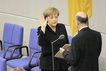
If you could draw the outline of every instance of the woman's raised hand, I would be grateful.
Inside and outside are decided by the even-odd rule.
[[[44,34],[45,32],[45,31],[47,23],[47,19],[45,19],[43,15],[40,17],[40,19],[41,29],[43,32]]]

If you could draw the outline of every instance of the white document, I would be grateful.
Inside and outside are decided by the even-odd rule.
[[[55,55],[55,57],[60,58],[64,58],[62,54],[58,51]],[[69,44],[65,44],[62,48],[66,50],[69,50],[71,45]]]

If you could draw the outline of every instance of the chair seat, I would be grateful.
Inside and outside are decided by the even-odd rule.
[[[13,68],[20,67],[22,67],[26,69],[28,68],[28,64],[30,59],[30,56],[27,57],[18,59],[16,59],[8,61],[7,62],[8,65]],[[37,58],[33,58],[32,60],[34,60],[31,62],[34,62],[30,64],[34,65],[36,62]]]
[[[4,58],[9,59],[10,58],[11,52],[7,52],[6,57]],[[6,51],[0,51],[0,57],[4,57],[3,56],[5,52]],[[18,57],[20,55],[15,53],[13,54],[13,58]]]
[[[6,65],[7,67],[6,63],[6,59],[5,59],[1,57],[0,58],[0,71],[6,71]]]
[[[31,71],[41,71],[39,68],[39,66],[32,68]]]

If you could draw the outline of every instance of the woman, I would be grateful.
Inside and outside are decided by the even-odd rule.
[[[56,8],[52,7],[47,8],[44,12],[43,15],[43,16],[40,17],[40,21],[41,25],[38,29],[38,36],[39,44],[42,48],[42,53],[40,59],[40,65],[41,71],[68,71],[68,67],[67,62],[63,59],[57,58],[53,56],[58,52],[60,47],[61,47],[65,44],[68,44],[69,43],[67,33],[64,25],[60,23],[58,23],[58,20],[59,12]],[[60,39],[55,42],[54,41],[53,48],[52,47],[52,42],[59,38],[61,35],[64,35],[62,39]]]

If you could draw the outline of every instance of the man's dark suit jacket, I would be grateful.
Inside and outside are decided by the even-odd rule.
[[[81,29],[75,37],[73,37],[71,46],[70,51],[64,51],[63,54],[64,57],[68,62],[71,66],[71,68],[72,70],[70,71],[99,71],[98,58],[100,54],[101,50],[102,44],[101,34],[99,32],[92,30],[91,29],[87,27],[88,28],[85,28]]]

